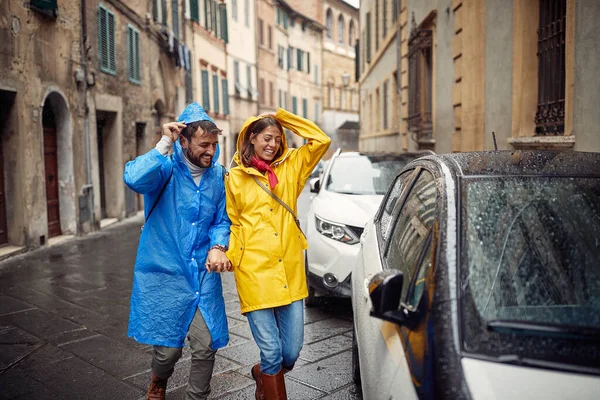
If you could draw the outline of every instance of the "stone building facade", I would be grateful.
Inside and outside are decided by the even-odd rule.
[[[364,150],[384,150],[409,151],[429,148],[436,152],[490,150],[494,148],[494,135],[499,149],[551,149],[600,151],[599,115],[592,108],[600,99],[600,83],[593,77],[600,58],[600,30],[594,22],[600,15],[600,8],[597,2],[586,0],[544,0],[534,1],[504,0],[496,2],[477,0],[363,0],[360,7],[361,29],[360,61],[361,117],[360,148]]]
[[[0,64],[0,217],[0,257],[23,249],[39,247],[65,237],[100,229],[107,224],[135,213],[143,207],[142,198],[125,187],[122,177],[125,163],[152,148],[160,136],[160,124],[174,119],[191,97],[186,91],[187,62],[182,28],[188,0],[168,2],[93,0],[74,2],[58,1],[4,2],[0,3]]]

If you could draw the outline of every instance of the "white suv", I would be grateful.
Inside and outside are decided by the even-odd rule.
[[[307,306],[318,305],[318,296],[351,297],[350,273],[359,251],[359,240],[364,228],[365,223],[373,217],[388,188],[402,168],[409,162],[425,154],[422,153],[371,153],[348,152],[343,153],[338,149],[329,162],[321,178],[315,178],[310,181],[311,192],[316,193],[312,201],[307,215],[306,232],[309,246],[306,255],[307,278],[309,295],[305,302]]]

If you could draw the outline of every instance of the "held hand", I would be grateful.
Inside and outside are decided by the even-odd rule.
[[[232,271],[232,266],[226,255],[222,250],[218,249],[211,249],[208,254],[205,266],[208,272],[214,271],[219,272]]]
[[[168,122],[170,123],[163,124],[162,127],[162,135],[167,136],[174,142],[177,140],[181,132],[186,126],[185,124],[177,122]]]

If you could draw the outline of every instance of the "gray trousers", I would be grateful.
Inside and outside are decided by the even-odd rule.
[[[211,391],[210,382],[211,381],[216,351],[211,349],[212,341],[211,335],[199,310],[197,308],[187,335],[191,350],[191,364],[190,373],[186,395],[187,400],[207,399]],[[161,346],[153,346],[152,372],[158,377],[162,379],[168,379],[173,373],[176,362],[181,358],[182,352],[182,348],[177,348]]]

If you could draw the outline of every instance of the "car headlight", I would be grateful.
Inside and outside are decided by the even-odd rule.
[[[322,219],[315,215],[316,228],[318,232],[327,237],[347,244],[355,244],[359,242],[359,239],[353,231],[349,229],[346,225],[335,223],[328,221]]]

